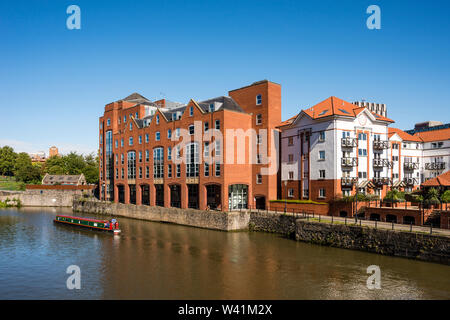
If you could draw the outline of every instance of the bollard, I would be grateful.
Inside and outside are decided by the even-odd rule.
[[[334,216],[332,214],[331,224],[333,224],[334,218]]]
[[[321,220],[321,216],[319,214],[319,223]]]
[[[361,222],[362,220],[360,218],[359,222],[360,220],[360,225],[361,227]]]

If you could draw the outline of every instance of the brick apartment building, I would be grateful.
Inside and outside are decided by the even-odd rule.
[[[281,85],[265,80],[241,88],[229,91],[228,95],[197,102],[192,99],[186,104],[177,103],[166,100],[151,101],[136,93],[105,106],[104,114],[99,120],[100,170],[100,198],[116,202],[186,208],[230,210],[251,207],[266,208],[269,200],[277,198],[277,168],[270,170],[278,156],[275,146],[275,127],[281,123]]]

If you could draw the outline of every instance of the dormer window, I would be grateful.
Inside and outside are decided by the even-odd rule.
[[[212,102],[209,106],[209,112],[214,112],[215,110],[214,102],[213,104]]]
[[[262,103],[262,95],[260,94],[259,93],[256,97],[256,105],[261,105]]]

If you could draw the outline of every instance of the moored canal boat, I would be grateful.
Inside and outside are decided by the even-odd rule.
[[[70,225],[77,226],[99,231],[103,231],[115,234],[121,233],[121,230],[119,229],[119,225],[116,219],[106,220],[100,220],[88,218],[62,215],[57,215],[54,220],[55,223],[60,223]]]

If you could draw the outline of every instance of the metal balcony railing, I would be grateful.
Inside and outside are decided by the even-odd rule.
[[[356,166],[358,162],[357,163],[357,158],[353,157],[342,157],[341,160],[341,165],[344,167],[351,167]]]
[[[445,169],[445,162],[433,162],[429,163],[426,163],[425,165],[425,169],[430,170],[441,170]]]
[[[344,186],[352,186],[358,183],[358,178],[356,177],[342,177],[341,180],[341,185]]]
[[[418,185],[418,179],[414,178],[411,178],[407,177],[403,179],[403,182],[406,184],[404,185],[411,186]]]
[[[393,166],[393,162],[386,159],[373,159],[373,166],[376,167],[382,168],[383,167],[387,167],[392,168]]]
[[[414,170],[419,169],[419,163],[411,162],[404,162],[403,166],[404,168],[404,170]]]
[[[391,179],[387,177],[374,177],[372,180],[375,185],[389,185],[391,183]]]
[[[352,148],[357,146],[357,142],[356,138],[344,137],[346,138],[341,138],[341,146],[343,147]]]
[[[380,140],[374,140],[373,143],[373,148],[377,150],[389,149],[389,143],[388,141]]]

